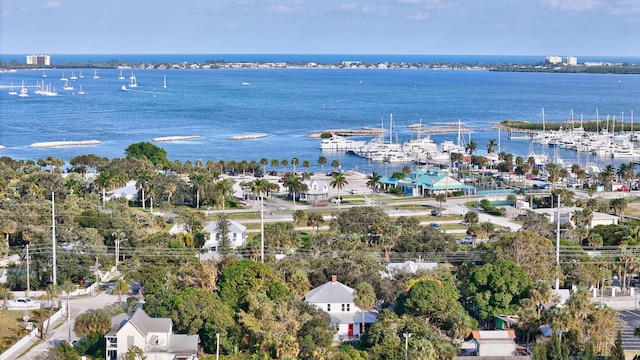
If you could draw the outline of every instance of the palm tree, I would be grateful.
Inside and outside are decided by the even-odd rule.
[[[334,169],[336,172],[340,167],[341,166],[339,161],[337,160],[333,160],[331,163],[331,165]]]
[[[171,205],[171,199],[173,195],[177,189],[177,185],[175,183],[171,182],[167,184],[165,188],[165,192],[167,195],[167,200],[170,207]]]
[[[320,156],[317,161],[318,164],[321,165],[322,172],[324,172],[324,164],[325,166],[328,162],[327,158],[324,156]]]
[[[362,317],[362,329],[361,334],[364,334],[365,330],[365,312],[372,309],[375,303],[376,299],[375,291],[372,285],[366,282],[361,282],[356,285],[354,293],[354,304],[361,309]]]
[[[477,143],[473,142],[475,141],[471,141],[466,145],[465,150],[467,152],[471,155],[473,155],[474,152],[477,151]]]
[[[266,169],[264,169],[269,163],[269,162],[267,158],[264,157],[260,159],[259,163],[263,169],[263,171]]]
[[[311,165],[310,166],[310,161],[308,160],[304,160],[302,164],[302,165],[305,169],[305,172],[308,172]]]
[[[314,236],[318,234],[319,227],[324,223],[324,219],[322,215],[317,213],[309,213],[307,217],[307,226],[311,226],[314,231]]]
[[[294,157],[291,159],[291,163],[293,167],[293,171],[295,174],[296,170],[296,167],[299,163],[299,159],[297,157]]]
[[[113,177],[108,174],[105,172],[100,172],[96,178],[94,179],[95,183],[102,191],[102,204],[103,210],[106,206],[106,190],[111,188],[113,185]]]
[[[289,164],[288,160],[287,159],[283,159],[280,163],[283,167],[283,172],[287,173],[286,172],[286,168]]]
[[[66,294],[67,315],[67,319],[69,322],[70,316],[70,292],[76,289],[76,288],[75,284],[68,280],[66,280],[61,284],[59,286],[59,290],[64,293]]]
[[[277,171],[277,167],[281,164],[280,163],[278,159],[272,159],[270,164],[271,164],[272,168],[273,166],[273,171]]]
[[[195,190],[196,194],[196,208],[199,208],[200,202],[200,195],[204,188],[206,180],[204,175],[199,173],[194,173],[190,175],[190,179],[191,187]]]
[[[230,178],[226,178],[221,180],[217,182],[215,188],[219,191],[222,196],[222,211],[224,211],[224,204],[226,200],[227,196],[229,196],[229,194],[233,193],[233,188],[234,180]]]
[[[496,140],[494,139],[490,139],[488,144],[487,145],[487,151],[489,154],[493,154],[495,152],[495,148],[497,145]]]
[[[143,171],[137,178],[136,187],[137,189],[141,190],[141,196],[143,212],[145,209],[145,205],[146,201],[145,192],[148,188],[149,182],[151,181],[152,177],[147,171]]]
[[[374,191],[376,190],[376,189],[379,185],[382,178],[382,176],[378,173],[374,171],[371,175],[367,176],[367,180],[366,185]]]
[[[330,184],[334,189],[337,188],[338,190],[338,210],[340,210],[340,202],[341,204],[340,192],[348,183],[347,179],[343,173],[336,173],[332,175],[332,180]]]

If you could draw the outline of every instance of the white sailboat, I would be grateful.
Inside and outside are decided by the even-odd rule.
[[[137,81],[135,75],[132,74],[131,78],[130,76],[130,82],[128,86],[132,88],[136,88],[138,85],[137,86]]]
[[[124,80],[125,78],[123,75],[122,69],[121,68],[120,73],[118,79],[119,80]]]
[[[10,95],[17,95],[18,93],[18,92],[14,90],[13,82],[11,82],[10,89],[8,93]]]
[[[69,85],[68,81],[69,80],[65,81],[65,85],[63,86],[63,90],[65,90],[69,91],[74,89],[73,86]]]
[[[85,77],[82,73],[82,71],[80,71],[78,77],[81,78],[85,78]]]
[[[64,81],[68,80],[66,76],[65,78],[64,72],[63,72],[61,77],[60,80]]]
[[[47,74],[46,74],[44,69],[42,69],[42,76],[43,78],[47,78],[48,77]]]
[[[71,80],[77,80],[77,75],[76,77],[75,72],[72,72],[72,75],[68,78]]]
[[[98,79],[99,77],[97,73],[97,70],[94,70],[94,74],[93,77],[94,79]]]
[[[166,75],[164,75],[163,82],[163,88],[167,88]]]
[[[26,86],[24,85],[24,81],[22,81],[22,84],[20,93],[17,95],[20,97],[27,97],[29,96],[28,93]]]
[[[80,85],[78,93],[80,95],[84,95],[85,93],[82,89],[82,85]]]

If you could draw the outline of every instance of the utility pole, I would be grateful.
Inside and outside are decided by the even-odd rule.
[[[30,262],[29,247],[29,243],[27,243],[26,246],[26,277],[27,275],[26,282],[26,292],[25,294],[27,298],[29,297],[30,287]]]
[[[262,192],[260,193],[261,207],[260,213],[261,217],[261,223],[260,227],[261,235],[261,263],[264,263],[264,207],[263,198],[263,194]]]
[[[55,199],[54,192],[51,193],[52,209],[52,255],[53,259],[52,266],[52,281],[53,285],[57,285],[57,270],[56,247],[56,243],[55,220]]]
[[[216,360],[220,359],[219,358],[219,345],[220,333],[216,333]]]
[[[560,274],[560,220],[560,208],[561,204],[560,200],[560,196],[558,193],[558,200],[557,204],[558,208],[557,213],[557,217],[556,240],[556,271],[555,288],[557,292],[559,290],[560,282],[559,278]]]
[[[114,242],[115,242],[115,270],[117,273],[119,260],[120,250],[120,242],[121,242],[125,239],[122,239],[116,238]]]

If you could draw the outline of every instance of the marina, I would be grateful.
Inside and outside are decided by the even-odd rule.
[[[547,118],[555,124],[565,122],[570,108],[592,120],[596,106],[602,114],[616,115],[616,136],[620,132],[621,112],[625,111],[625,128],[629,132],[630,111],[637,107],[637,90],[640,86],[640,78],[630,75],[609,77],[593,75],[506,73],[443,70],[422,72],[399,69],[371,70],[307,69],[220,69],[211,71],[182,69],[100,69],[98,79],[92,79],[93,69],[64,69],[69,74],[87,74],[86,79],[68,80],[75,90],[62,91],[61,71],[47,69],[48,78],[42,79],[42,71],[22,70],[0,74],[0,83],[6,90],[0,91],[0,107],[3,113],[0,142],[4,146],[3,155],[18,159],[35,159],[45,156],[42,149],[28,146],[33,143],[45,143],[67,138],[100,139],[100,143],[90,147],[74,146],[47,147],[46,154],[67,160],[79,155],[90,153],[111,158],[122,157],[129,144],[167,137],[167,132],[200,136],[208,141],[181,141],[186,139],[156,142],[167,152],[168,158],[182,161],[202,159],[225,160],[272,158],[310,160],[312,172],[321,170],[317,160],[320,156],[339,163],[341,168],[385,174],[426,163],[445,164],[449,162],[449,152],[460,151],[471,141],[478,145],[473,154],[491,158],[486,148],[490,140],[501,144],[494,149],[525,157],[531,152],[532,139],[508,139],[508,132],[494,126],[506,119],[520,119],[534,124],[540,122],[540,108],[544,105]],[[566,145],[557,147],[558,157],[568,163],[598,163],[601,167],[608,163],[630,162],[620,152],[616,157],[575,151]],[[341,136],[336,130],[350,133],[351,145],[320,145],[324,137]],[[537,155],[555,158],[556,146],[534,142],[533,149]],[[123,85],[128,88],[130,74],[135,76],[139,85],[136,91],[119,91]],[[44,79],[44,90],[58,95],[50,97],[36,91]],[[22,98],[17,96],[23,80],[29,96]],[[260,139],[248,145],[231,137],[249,140]],[[395,124],[391,130],[388,125],[391,112]],[[376,147],[377,137],[383,137],[381,146]],[[469,91],[459,88],[460,83],[467,84]],[[12,83],[16,95],[8,95]],[[78,97],[80,85],[86,94]],[[251,86],[239,86],[243,81],[250,82]],[[259,139],[254,134],[270,134]],[[164,88],[165,73],[169,85]],[[380,118],[385,118],[383,130]]]

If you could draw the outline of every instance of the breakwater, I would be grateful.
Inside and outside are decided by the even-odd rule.
[[[173,136],[161,137],[157,137],[152,140],[155,142],[168,142],[177,141],[190,140],[202,138],[202,136],[198,135],[194,135],[190,136]]]
[[[100,141],[96,140],[82,140],[80,141],[61,141],[41,142],[33,143],[29,146],[32,148],[44,148],[59,147],[76,146],[97,145],[101,143]]]
[[[271,136],[270,134],[262,133],[258,133],[256,134],[237,135],[229,137],[232,140],[247,140],[263,138]]]

